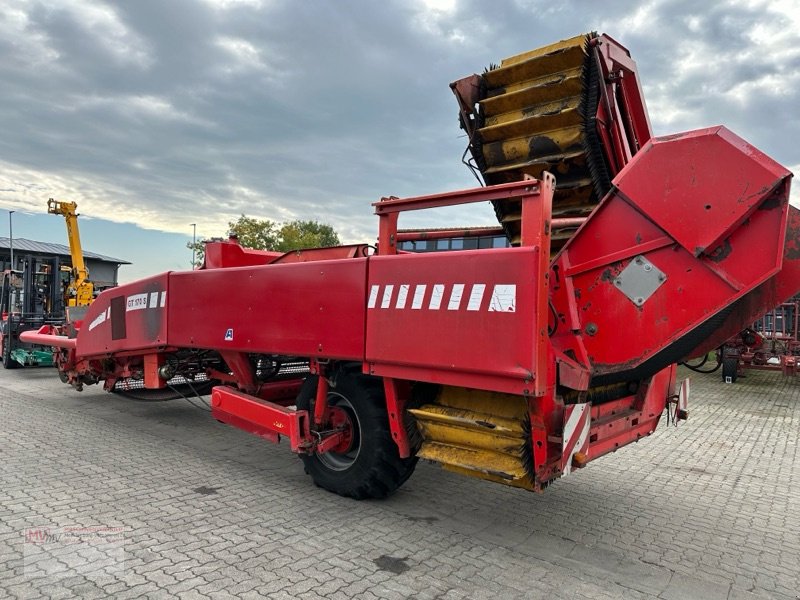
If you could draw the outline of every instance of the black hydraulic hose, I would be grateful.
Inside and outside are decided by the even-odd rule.
[[[721,353],[718,352],[716,358],[716,365],[709,369],[702,369],[708,360],[708,355],[706,355],[700,363],[696,365],[693,365],[688,362],[681,362],[680,364],[686,367],[695,372],[706,374],[712,373],[716,371],[721,367],[722,363],[720,359]]]

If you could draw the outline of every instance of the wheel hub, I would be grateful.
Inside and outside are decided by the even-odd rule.
[[[329,451],[340,454],[346,454],[353,449],[354,436],[353,435],[353,423],[347,411],[337,406],[333,406],[328,408],[328,422],[333,430],[340,430],[341,441]]]

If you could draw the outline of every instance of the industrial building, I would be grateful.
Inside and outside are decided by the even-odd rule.
[[[68,246],[61,244],[37,241],[13,237],[13,253],[16,270],[24,270],[23,262],[27,257],[40,258],[58,257],[62,265],[71,266],[70,250]],[[132,264],[128,261],[84,250],[83,255],[96,291],[118,285],[118,270],[121,265]],[[12,245],[8,237],[0,237],[0,270],[5,270],[11,268],[11,249]]]

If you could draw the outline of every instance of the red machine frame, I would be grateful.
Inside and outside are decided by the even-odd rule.
[[[58,347],[57,361],[63,377],[76,387],[104,380],[109,391],[121,378],[142,378],[145,388],[164,388],[177,367],[198,370],[219,383],[212,392],[213,417],[273,441],[286,436],[293,451],[309,455],[343,451],[355,437],[348,412],[327,402],[339,373],[356,371],[382,380],[389,428],[400,458],[413,456],[407,410],[417,383],[481,390],[524,400],[528,410],[531,489],[541,490],[552,480],[653,432],[666,406],[673,405],[675,418],[685,418],[688,384],[676,387],[674,363],[698,346],[710,324],[718,328],[742,301],[753,307],[793,258],[784,254],[790,173],[741,139],[720,127],[650,140],[614,180],[614,188],[551,263],[550,257],[551,207],[554,179],[547,173],[543,179],[407,199],[385,198],[374,205],[379,221],[378,254],[368,256],[366,244],[279,254],[245,250],[233,242],[209,243],[204,270],[163,274],[103,292],[89,309],[74,338],[49,327],[26,335],[26,340]],[[513,199],[522,203],[521,247],[419,254],[398,252],[398,216],[405,211]],[[253,356],[304,357],[318,380],[312,410],[293,408],[303,379],[260,381]],[[757,239],[761,252],[749,251]]]

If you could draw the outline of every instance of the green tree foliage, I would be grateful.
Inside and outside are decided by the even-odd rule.
[[[278,241],[274,250],[285,252],[298,249],[328,247],[340,245],[339,237],[335,230],[329,225],[309,220],[295,220],[282,225],[278,234]]]
[[[239,242],[243,247],[264,250],[276,250],[280,240],[277,224],[273,221],[269,220],[261,220],[241,215],[237,221],[228,223],[228,232],[235,233],[238,237]]]
[[[235,233],[242,247],[283,252],[300,249],[336,246],[341,243],[337,233],[330,225],[320,223],[313,220],[295,220],[280,224],[270,220],[261,220],[241,215],[237,221],[228,223],[228,233]],[[195,266],[203,265],[204,245],[202,241],[198,241],[194,245],[190,242],[186,244],[187,248],[195,250]]]

